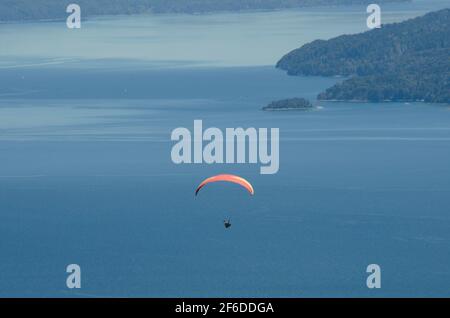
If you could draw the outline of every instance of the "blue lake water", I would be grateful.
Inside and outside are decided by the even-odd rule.
[[[0,95],[0,296],[125,296],[296,296],[449,296],[450,268],[450,109],[449,105],[410,104],[320,103],[320,110],[308,112],[264,112],[259,109],[275,99],[299,96],[314,99],[317,94],[341,79],[312,77],[290,77],[268,65],[282,50],[284,55],[297,35],[292,28],[296,20],[309,15],[302,12],[246,13],[261,27],[269,14],[275,29],[268,38],[278,38],[281,49],[270,48],[258,56],[233,40],[239,25],[250,33],[251,24],[228,14],[198,16],[156,16],[155,29],[176,33],[203,30],[206,42],[213,48],[220,42],[231,54],[202,52],[186,38],[176,46],[187,50],[166,55],[165,38],[160,42],[144,47],[159,53],[146,60],[142,54],[142,31],[148,20],[141,17],[102,18],[89,21],[91,28],[73,42],[84,49],[71,51],[67,43],[57,52],[41,43],[65,43],[58,23],[0,25],[0,39],[9,39],[11,44],[1,52]],[[205,127],[280,127],[280,171],[274,175],[259,175],[259,165],[174,165],[170,159],[172,129],[182,126],[192,129],[194,119],[202,119]],[[301,35],[301,42],[316,37],[363,31],[364,27],[352,19],[360,11],[331,9],[320,16],[332,18],[327,28],[317,19],[316,34]],[[195,199],[194,188],[206,177],[223,172],[239,174],[251,181],[256,191],[253,198],[237,187],[223,184],[207,188]],[[82,268],[82,289],[67,290],[65,267],[74,262]],[[382,267],[382,289],[366,289],[366,265],[375,263]],[[429,10],[421,1],[411,7],[395,5],[388,15],[398,20]],[[40,30],[48,31],[35,46],[23,41]],[[126,25],[126,40],[133,49],[123,45],[116,31]],[[200,26],[214,22],[215,31],[208,35]],[[233,227],[226,231],[221,220],[231,216]],[[257,41],[256,48],[264,47],[266,32]],[[100,59],[104,43],[108,53],[107,59]],[[223,41],[209,41],[221,33]],[[99,41],[98,46],[88,50],[87,45]],[[163,28],[170,23],[174,30]],[[231,25],[233,32],[225,31]]]

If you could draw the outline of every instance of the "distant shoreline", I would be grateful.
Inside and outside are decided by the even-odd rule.
[[[306,9],[334,8],[351,7],[360,7],[365,6],[371,1],[361,0],[354,0],[354,2],[338,4],[332,3],[304,3],[294,4],[294,2],[280,3],[279,7],[265,8],[246,8],[224,9],[226,8],[208,9],[206,6],[204,9],[168,8],[150,8],[146,9],[142,8],[136,11],[130,10],[126,13],[120,12],[115,13],[111,12],[103,13],[99,12],[89,13],[88,9],[83,10],[83,4],[79,3],[82,9],[82,19],[85,21],[90,19],[94,19],[102,17],[115,17],[165,15],[195,15],[230,14],[238,14],[292,11]],[[58,17],[47,17],[41,18],[28,16],[32,13],[27,12],[27,9],[21,9],[23,16],[18,18],[0,18],[0,25],[4,24],[43,23],[64,22],[68,15],[64,10],[59,10],[66,8],[64,4],[58,3]],[[391,4],[400,3],[409,3],[413,0],[382,0],[381,3]],[[49,9],[55,10],[55,6],[50,4]],[[5,11],[0,2],[0,12]],[[92,4],[96,0],[92,0]],[[130,9],[128,6],[124,8]]]
[[[206,16],[218,14],[245,14],[260,13],[283,12],[290,12],[301,11],[305,9],[335,8],[352,7],[361,7],[365,5],[361,4],[348,4],[346,5],[320,5],[286,8],[264,9],[254,9],[232,10],[203,11],[201,12],[148,12],[124,14],[123,13],[117,14],[97,14],[82,16],[82,21],[84,22],[99,19],[104,19],[122,17],[131,17],[172,16]],[[60,18],[36,19],[6,20],[0,20],[0,25],[9,24],[22,24],[45,23],[65,22],[67,17],[62,17]],[[405,0],[405,3],[412,1],[410,0]]]

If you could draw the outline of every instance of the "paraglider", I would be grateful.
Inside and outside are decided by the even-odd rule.
[[[227,228],[231,227],[230,219],[226,220],[224,220],[224,224],[225,228]]]
[[[205,186],[210,183],[219,182],[221,181],[234,183],[240,185],[246,189],[251,195],[254,195],[254,190],[252,185],[245,179],[241,177],[235,175],[227,174],[222,174],[220,175],[214,176],[206,179],[198,186],[195,192],[196,197],[197,196],[199,191]]]
[[[200,183],[195,192],[195,196],[197,196],[200,190],[205,186],[210,183],[221,182],[227,182],[237,184],[244,188],[245,189],[252,195],[254,195],[254,191],[253,187],[250,182],[243,178],[235,175],[227,174],[221,174],[206,179]],[[231,224],[230,219],[223,221],[226,229],[230,228]]]

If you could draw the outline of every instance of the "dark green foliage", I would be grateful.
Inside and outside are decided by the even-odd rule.
[[[319,95],[318,99],[335,100],[394,101],[418,101],[450,103],[450,9],[444,9],[418,18],[399,23],[383,26],[382,28],[355,35],[345,35],[326,41],[315,41],[289,53],[278,62],[277,67],[286,70],[291,75],[353,76],[351,78],[327,90]]]
[[[263,110],[291,110],[289,109],[307,110],[313,108],[313,106],[310,101],[303,98],[292,98],[290,99],[286,99],[272,102],[268,105],[264,107],[263,106]]]

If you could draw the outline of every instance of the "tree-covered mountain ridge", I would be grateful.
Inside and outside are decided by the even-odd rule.
[[[421,101],[443,103],[450,103],[450,9],[445,9],[429,13],[424,16],[398,23],[384,25],[380,28],[354,35],[343,35],[326,41],[322,40],[317,40],[303,46],[288,53],[277,63],[277,67],[287,71],[289,75],[350,76],[351,78],[328,89],[319,95],[317,99],[328,100],[389,101]]]

